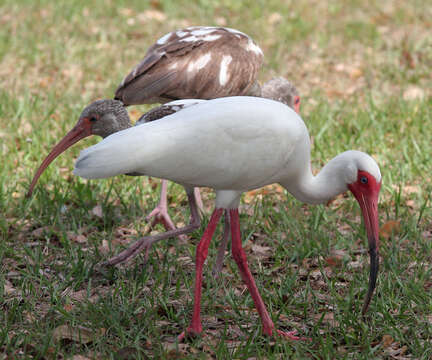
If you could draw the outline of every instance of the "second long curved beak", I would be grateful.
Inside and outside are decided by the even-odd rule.
[[[91,135],[92,135],[91,126],[90,121],[86,118],[81,118],[77,123],[73,129],[67,133],[61,141],[56,145],[54,147],[48,155],[43,161],[38,169],[35,174],[33,178],[28,191],[25,197],[30,197],[37,182],[39,178],[43,172],[49,165],[53,160],[70,147],[80,140]]]

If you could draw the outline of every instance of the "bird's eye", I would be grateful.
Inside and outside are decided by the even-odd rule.
[[[299,104],[300,100],[299,96],[298,98],[297,96],[294,101],[294,102],[296,105]]]
[[[93,116],[89,118],[90,122],[94,122],[97,121],[97,120],[96,116]]]
[[[363,184],[367,184],[368,182],[368,178],[366,176],[362,176],[360,179],[360,182]]]

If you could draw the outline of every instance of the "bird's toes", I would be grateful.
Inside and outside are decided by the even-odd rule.
[[[311,338],[302,337],[296,336],[297,332],[297,331],[293,330],[295,331],[286,332],[281,330],[276,330],[277,335],[288,339],[290,340],[294,340],[299,341],[297,340],[307,341],[311,341]]]

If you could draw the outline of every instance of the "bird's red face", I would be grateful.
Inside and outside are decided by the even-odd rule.
[[[295,96],[294,99],[294,109],[299,115],[300,113],[300,96]]]
[[[368,239],[371,266],[370,270],[369,287],[368,291],[362,312],[364,314],[367,309],[375,288],[379,264],[379,257],[378,253],[379,243],[378,205],[378,199],[381,186],[381,181],[378,183],[374,176],[365,171],[358,171],[358,175],[356,181],[348,185],[349,190],[351,191],[359,203],[363,217]]]
[[[52,161],[67,149],[73,145],[80,140],[91,135],[92,135],[92,125],[98,119],[95,117],[86,117],[78,119],[79,120],[73,129],[67,133],[65,137],[55,146],[44,160],[38,169],[32,181],[29,189],[26,195],[27,197],[31,195],[36,184],[39,178],[43,172],[49,165]]]

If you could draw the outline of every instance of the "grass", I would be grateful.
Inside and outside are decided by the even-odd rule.
[[[0,355],[2,359],[29,358],[218,358],[425,359],[432,358],[432,220],[431,197],[431,80],[432,52],[430,33],[431,6],[427,2],[297,1],[148,1],[19,1],[0,1],[0,150],[2,155],[0,178],[0,307]],[[147,47],[163,34],[181,26],[213,24],[235,27],[253,36],[267,54],[261,80],[280,75],[290,78],[302,93],[302,113],[313,140],[313,168],[318,169],[337,153],[352,148],[371,153],[380,164],[384,181],[380,200],[381,266],[377,290],[365,321],[359,314],[367,283],[366,241],[358,207],[351,196],[340,197],[328,206],[305,206],[274,186],[243,197],[241,225],[249,262],[262,295],[277,326],[312,338],[311,342],[293,342],[264,338],[251,299],[239,278],[234,261],[228,256],[220,279],[210,277],[218,242],[212,243],[206,269],[203,296],[203,325],[206,336],[177,346],[173,339],[188,325],[192,310],[194,249],[209,217],[207,212],[202,227],[185,242],[172,240],[161,243],[151,251],[149,263],[144,266],[142,256],[127,267],[100,272],[95,265],[146,230],[145,216],[158,200],[157,181],[145,178],[119,177],[111,180],[86,182],[71,175],[73,160],[81,149],[99,140],[91,139],[71,149],[45,172],[31,200],[24,197],[34,170],[51,147],[74,125],[82,108],[96,98],[110,97],[123,76],[142,58]],[[170,212],[178,226],[187,221],[186,198],[180,186],[170,185]],[[204,190],[205,205],[210,211],[214,194]],[[134,119],[148,107],[131,108]]]

